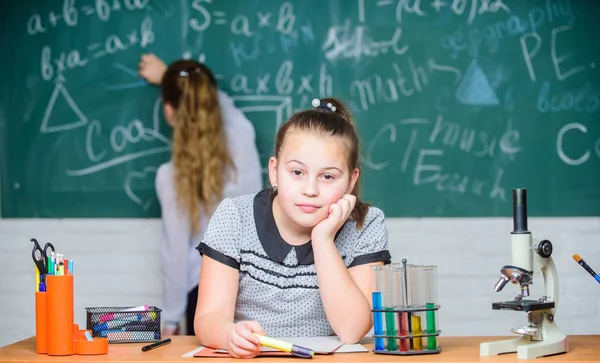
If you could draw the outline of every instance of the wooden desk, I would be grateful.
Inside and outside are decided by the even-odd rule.
[[[108,355],[90,356],[77,355],[60,357],[35,354],[35,338],[31,338],[0,348],[0,363],[37,362],[54,362],[80,363],[101,362],[112,363],[185,361],[198,363],[209,362],[229,363],[234,362],[240,363],[244,361],[235,359],[182,358],[181,356],[199,346],[195,337],[183,336],[175,336],[171,344],[149,352],[142,352],[141,347],[147,344],[142,343],[130,344],[110,344]],[[490,357],[480,357],[479,352],[479,343],[504,339],[503,337],[445,337],[441,336],[440,343],[442,350],[440,354],[417,356],[396,356],[368,353],[352,353],[314,356],[316,361],[327,362],[348,362],[352,363],[367,362],[401,362],[405,363],[422,362],[527,362],[516,358],[516,354],[512,354]],[[571,351],[566,354],[536,359],[536,362],[595,362],[600,363],[600,335],[586,336],[569,336]],[[267,362],[271,363],[283,360],[299,362],[306,361],[298,358],[282,358],[264,357],[251,360],[255,362]],[[372,349],[372,344],[366,346]]]

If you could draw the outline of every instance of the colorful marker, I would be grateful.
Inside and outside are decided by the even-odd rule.
[[[121,329],[124,331],[134,331],[157,330],[153,328],[158,325],[158,322],[128,321],[130,320],[112,320],[104,323],[93,325],[93,332],[99,332],[108,330]]]
[[[574,254],[573,257],[573,259],[589,273],[596,281],[600,283],[600,276],[593,271],[587,264],[578,254]]]
[[[135,341],[141,341],[156,340],[160,339],[161,335],[160,331],[139,331],[129,332],[118,330],[114,331],[104,331],[99,334],[103,337],[106,337],[109,342],[118,341],[128,342]]]
[[[291,353],[292,355],[304,358],[313,358],[314,352],[312,349],[306,348],[272,338],[253,333],[253,334],[259,338],[260,345],[272,348],[277,350]]]
[[[142,306],[120,310],[119,313],[108,313],[100,316],[99,321],[101,323],[112,320],[117,319],[130,319],[135,316],[134,320],[141,320],[140,314],[132,314],[126,312],[141,312],[150,310],[148,305],[142,305]]]
[[[36,292],[39,292],[39,288],[40,282],[41,281],[39,268],[38,268],[36,264],[35,269],[35,280]]]
[[[110,320],[103,323],[97,324],[93,326],[93,332],[97,332],[119,328],[131,322],[137,322],[141,319],[138,313],[137,315],[133,317],[136,319],[122,319]]]

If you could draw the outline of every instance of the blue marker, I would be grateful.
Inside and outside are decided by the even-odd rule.
[[[93,325],[93,332],[99,332],[116,329],[126,331],[134,331],[157,330],[153,327],[160,325],[156,322],[131,321],[125,320],[113,320],[104,323]]]

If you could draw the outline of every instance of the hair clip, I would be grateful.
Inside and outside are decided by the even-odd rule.
[[[188,77],[190,72],[195,71],[193,72],[200,73],[201,71],[200,67],[196,66],[193,67],[188,69],[180,71],[179,74],[182,77]]]
[[[336,107],[331,103],[325,103],[320,101],[320,100],[316,98],[312,100],[312,106],[315,108],[321,108],[334,112],[336,111]]]

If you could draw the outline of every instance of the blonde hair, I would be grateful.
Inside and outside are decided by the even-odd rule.
[[[346,147],[346,158],[349,170],[360,169],[359,160],[359,140],[352,116],[345,105],[340,100],[333,98],[327,98],[319,100],[320,107],[299,112],[291,116],[289,120],[280,127],[277,134],[275,142],[275,157],[278,158],[285,142],[286,133],[291,130],[316,132],[327,137],[336,136],[342,139]],[[360,200],[360,174],[351,193],[357,197],[356,205],[351,213],[351,218],[357,222],[357,229],[361,229],[364,223],[368,210],[369,205]],[[326,107],[327,103],[336,108],[334,112],[331,107]]]
[[[161,89],[163,102],[172,106],[175,110],[172,158],[175,170],[174,179],[178,205],[188,213],[193,233],[197,234],[199,229],[200,208],[207,214],[210,214],[216,202],[222,198],[228,169],[234,166],[227,148],[218,98],[218,86],[212,73],[204,64],[190,60],[179,60],[170,64],[162,78]]]

